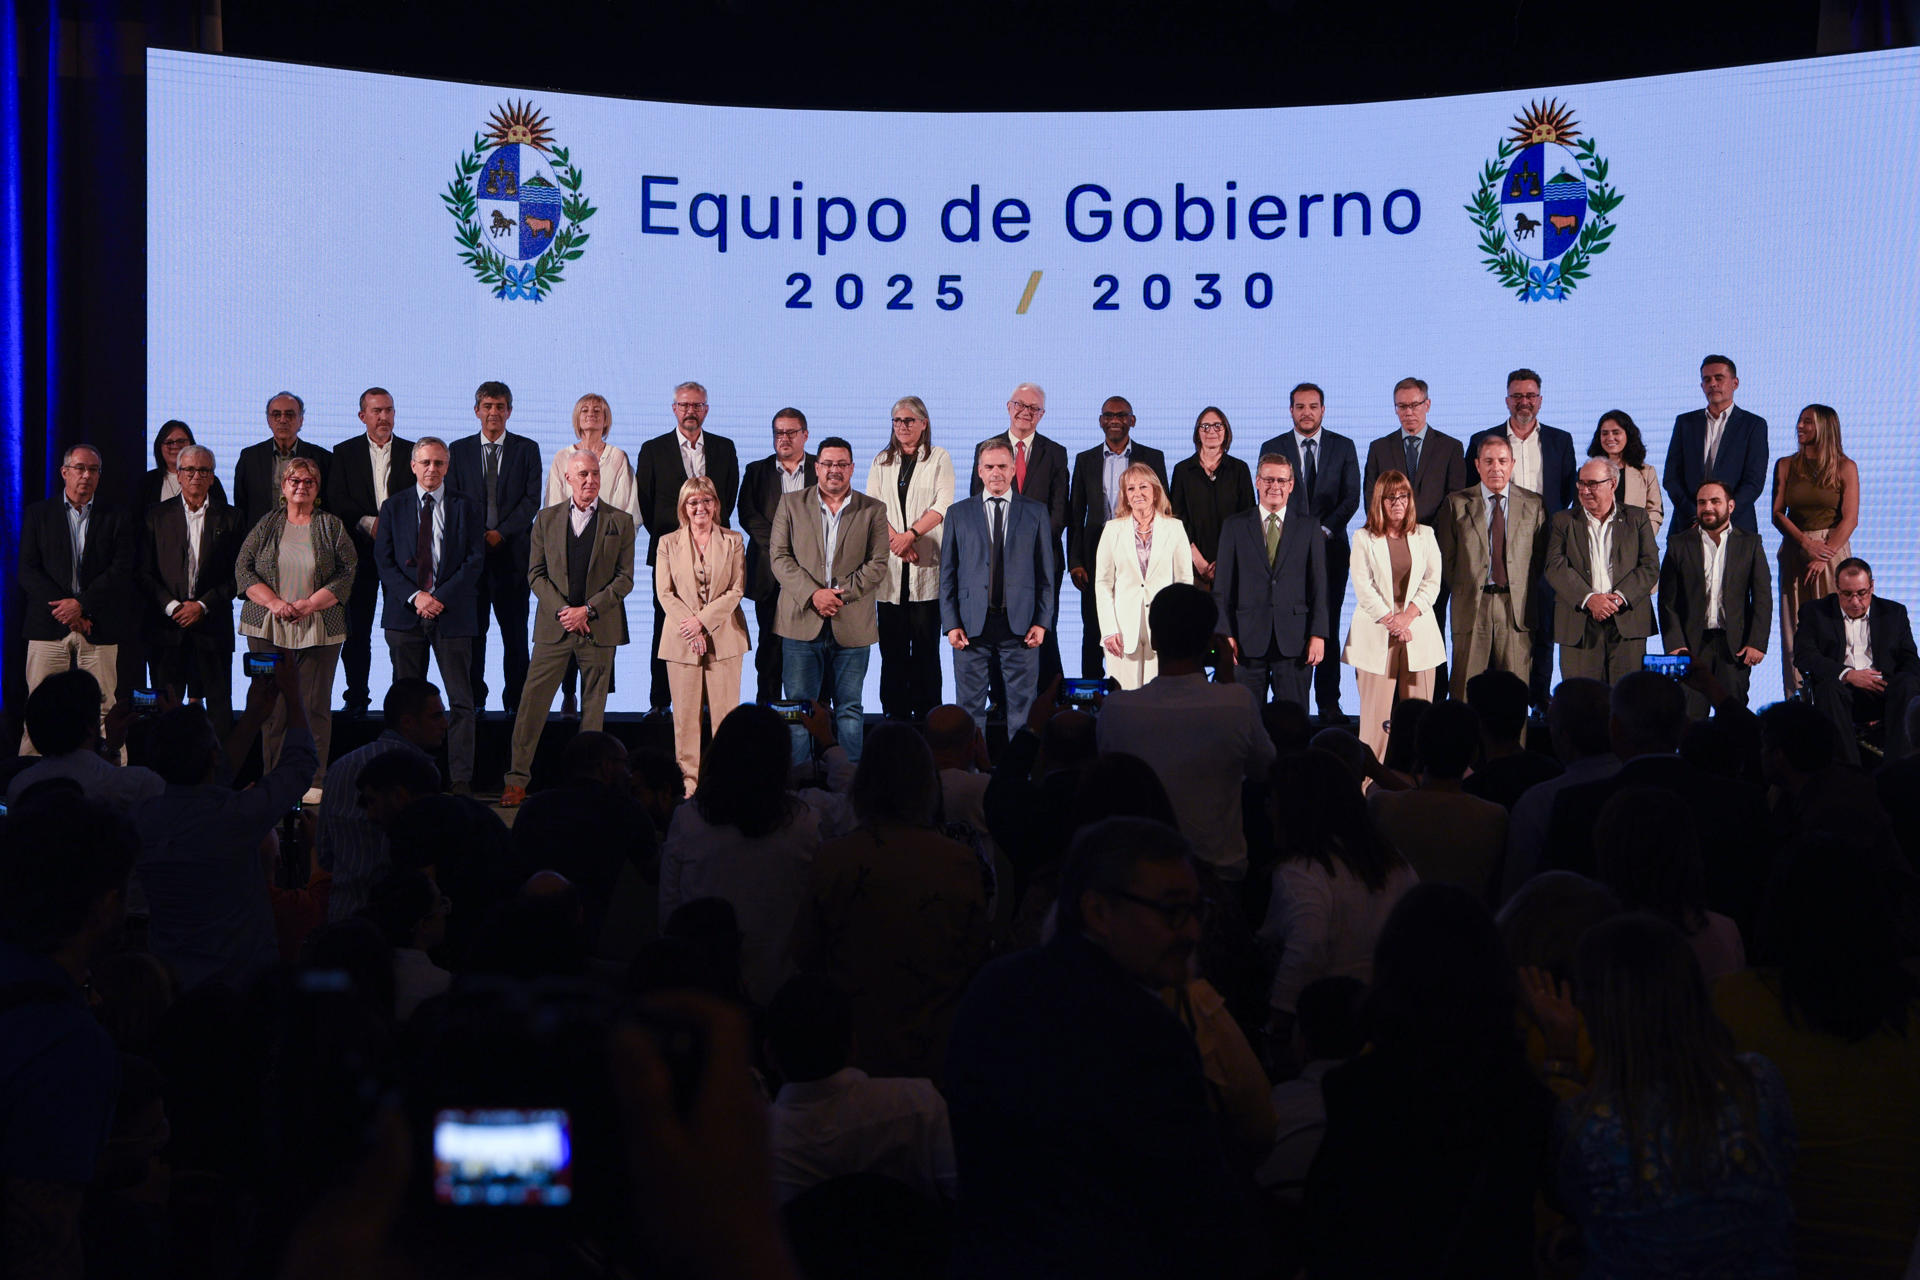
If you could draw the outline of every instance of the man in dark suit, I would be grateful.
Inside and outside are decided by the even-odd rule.
[[[1376,479],[1389,470],[1407,474],[1412,485],[1415,514],[1420,523],[1433,527],[1448,495],[1468,485],[1466,460],[1459,440],[1426,425],[1431,406],[1427,382],[1408,376],[1394,385],[1393,402],[1400,429],[1370,442],[1362,480],[1362,503],[1370,501]],[[1447,634],[1450,585],[1443,577],[1432,615],[1443,635]],[[1436,698],[1451,687],[1448,664],[1443,663],[1436,673]]]
[[[472,645],[470,684],[476,714],[486,706],[485,655],[489,613],[498,621],[503,645],[502,705],[510,714],[517,711],[528,668],[529,563],[532,521],[543,499],[541,451],[533,440],[505,430],[512,411],[512,392],[504,382],[486,381],[477,387],[474,410],[481,431],[452,443],[446,487],[471,501],[483,528],[484,556],[476,586],[476,629]]]
[[[394,399],[384,388],[370,387],[360,395],[358,417],[366,429],[363,435],[344,441],[334,448],[332,465],[326,474],[325,507],[345,523],[359,559],[347,611],[348,631],[341,655],[346,676],[345,709],[351,716],[363,715],[372,702],[369,687],[372,626],[379,594],[380,576],[372,554],[379,512],[390,496],[412,486],[411,441],[396,437]]]
[[[264,516],[282,504],[280,479],[286,463],[299,456],[313,460],[320,469],[323,489],[332,458],[330,451],[298,439],[304,424],[304,401],[291,392],[283,391],[270,398],[266,410],[271,438],[243,449],[237,458],[231,504],[241,513],[244,529],[249,532]]]
[[[1295,430],[1277,435],[1262,446],[1261,455],[1278,454],[1287,458],[1300,482],[1295,485],[1288,515],[1301,515],[1319,527],[1325,539],[1328,622],[1337,635],[1348,582],[1351,547],[1347,529],[1363,501],[1359,463],[1354,443],[1348,437],[1323,429],[1324,399],[1322,390],[1313,383],[1301,383],[1291,391],[1289,407]],[[1316,669],[1314,679],[1315,698],[1323,725],[1341,724],[1348,720],[1339,703],[1341,663],[1323,661]]]
[[[1024,382],[1015,387],[1006,405],[1009,422],[1007,431],[990,439],[1004,440],[1015,452],[1014,490],[1022,496],[1041,502],[1049,510],[1053,544],[1056,603],[1059,598],[1059,584],[1067,566],[1061,538],[1068,522],[1069,476],[1068,460],[1064,445],[1038,434],[1038,426],[1046,411],[1046,393],[1036,383]],[[1043,688],[1063,672],[1057,637],[1057,606],[1055,627],[1049,631],[1040,649],[1038,683]],[[983,441],[975,447],[976,470],[970,485],[970,496],[978,496],[984,488],[977,469],[978,454],[988,441]]]
[[[1685,655],[1745,706],[1751,670],[1765,658],[1771,626],[1772,590],[1768,560],[1759,535],[1731,526],[1733,502],[1725,482],[1707,479],[1697,489],[1695,529],[1687,535],[1670,539],[1662,567],[1658,600],[1663,645],[1669,655]],[[1690,682],[1685,685],[1691,719],[1704,719],[1710,710],[1706,696]]]
[[[1562,678],[1592,678],[1611,684],[1642,666],[1647,640],[1657,628],[1652,594],[1658,579],[1658,553],[1650,520],[1644,509],[1615,501],[1616,471],[1606,458],[1590,459],[1577,473],[1578,508],[1550,515],[1544,578],[1554,592],[1553,639],[1560,644]]]
[[[651,571],[660,539],[679,528],[679,496],[681,487],[690,476],[705,476],[714,483],[719,504],[716,520],[729,528],[740,486],[739,462],[732,440],[703,431],[710,408],[705,387],[691,380],[675,387],[672,406],[677,428],[643,443],[634,462],[636,503],[649,540],[645,561]],[[657,655],[657,639],[666,624],[664,610],[654,598],[653,627],[648,645],[651,654],[650,708],[658,714],[672,707],[666,664]]]
[[[1056,605],[1050,519],[1044,505],[1013,493],[1013,450],[997,439],[982,446],[976,463],[984,493],[953,504],[948,511],[940,567],[941,624],[953,649],[957,700],[984,733],[991,672],[997,667],[1006,692],[1006,722],[1017,726],[1028,719],[1037,690],[1038,650],[1053,624]]]
[[[1105,400],[1098,419],[1104,436],[1103,444],[1079,453],[1074,461],[1070,487],[1066,533],[1068,572],[1081,595],[1082,635],[1082,676],[1103,677],[1106,671],[1092,580],[1101,534],[1121,495],[1121,476],[1135,461],[1150,466],[1158,477],[1163,491],[1168,483],[1163,451],[1131,441],[1130,433],[1137,420],[1128,401],[1116,395]]]
[[[92,673],[102,690],[102,717],[115,700],[119,641],[125,622],[125,598],[132,584],[136,535],[128,514],[95,501],[103,464],[100,452],[90,445],[74,445],[62,456],[62,496],[32,504],[23,513],[17,575],[27,603],[22,630],[27,644],[25,682],[27,695],[49,675],[77,666]],[[21,754],[37,754],[23,729]]]
[[[1874,596],[1872,571],[1865,561],[1851,556],[1836,568],[1837,593],[1802,605],[1795,632],[1794,661],[1812,687],[1812,704],[1833,724],[1841,757],[1850,764],[1859,764],[1857,725],[1877,717],[1885,723],[1885,758],[1898,761],[1910,753],[1905,710],[1920,691],[1920,662],[1905,606]]]
[[[1323,661],[1330,628],[1326,581],[1324,536],[1312,518],[1288,510],[1295,477],[1290,463],[1278,454],[1263,455],[1256,471],[1257,507],[1223,521],[1213,594],[1235,660],[1235,679],[1253,692],[1257,703],[1271,697],[1307,707],[1313,669]]]
[[[1466,452],[1471,469],[1481,440],[1496,433],[1507,438],[1514,461],[1513,484],[1540,495],[1549,522],[1556,513],[1569,509],[1575,498],[1576,450],[1570,433],[1539,422],[1539,413],[1542,402],[1540,374],[1524,367],[1510,372],[1507,379],[1507,421],[1469,437]],[[1554,617],[1554,593],[1544,579],[1535,584],[1534,617],[1530,624],[1533,646],[1530,704],[1544,714],[1551,684]]]
[[[212,491],[217,487],[214,454],[202,446],[187,446],[179,455],[176,469],[181,491],[177,497],[148,507],[138,577],[151,606],[146,611],[145,633],[154,685],[167,688],[178,701],[192,695],[202,698],[213,726],[223,736],[231,726],[232,657],[234,645],[235,562],[245,535],[240,514]]]
[[[1757,532],[1755,504],[1764,489],[1768,457],[1767,422],[1732,403],[1739,381],[1733,360],[1721,355],[1708,355],[1702,362],[1700,374],[1707,407],[1677,416],[1661,479],[1673,513],[1669,539],[1692,527],[1695,512],[1694,499],[1702,482],[1710,478],[1723,481],[1733,496],[1733,525],[1747,532]]]
[[[815,457],[805,451],[809,427],[803,411],[789,406],[778,411],[772,420],[774,454],[749,464],[743,474],[738,503],[739,521],[748,538],[745,556],[746,593],[753,602],[757,628],[755,663],[758,701],[771,702],[781,698],[782,648],[775,626],[779,586],[769,563],[773,515],[783,495],[803,490],[816,484]]]
[[[480,521],[471,501],[444,484],[451,453],[444,442],[429,435],[410,447],[410,467],[417,484],[394,492],[380,508],[374,547],[375,568],[386,601],[382,618],[394,679],[426,678],[429,649],[438,666],[449,708],[447,743],[449,780],[455,794],[471,794],[476,716],[470,682],[472,648],[478,627],[477,585],[484,558]]]

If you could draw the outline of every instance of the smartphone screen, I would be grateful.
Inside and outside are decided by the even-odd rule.
[[[807,703],[799,701],[776,701],[768,705],[785,721],[792,723],[800,723],[804,720],[807,709]]]
[[[249,677],[272,676],[280,665],[281,655],[273,652],[249,652],[243,655],[243,673]]]
[[[560,1207],[572,1201],[572,1137],[569,1113],[562,1109],[500,1109],[442,1109],[436,1113],[433,1134],[434,1194],[437,1204],[483,1208]]]
[[[1058,699],[1063,705],[1092,710],[1106,689],[1106,681],[1101,678],[1070,678],[1062,680]]]
[[[1658,674],[1665,675],[1676,680],[1685,678],[1690,668],[1690,655],[1648,655],[1643,658],[1643,669]]]

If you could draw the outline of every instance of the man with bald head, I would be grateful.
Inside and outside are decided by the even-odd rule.
[[[1647,638],[1657,630],[1653,594],[1659,578],[1658,553],[1651,522],[1644,508],[1615,501],[1619,473],[1612,462],[1603,457],[1589,459],[1578,471],[1575,483],[1576,507],[1551,514],[1545,576],[1553,592],[1554,640],[1559,644],[1562,678],[1592,678],[1611,684],[1642,665]]]
[[[1038,426],[1046,411],[1046,392],[1032,381],[1016,385],[1006,404],[1008,431],[980,442],[975,449],[975,469],[969,495],[978,497],[985,487],[978,468],[980,449],[993,440],[1004,441],[1014,454],[1013,493],[1043,503],[1049,512],[1054,571],[1053,598],[1057,601],[1065,563],[1061,537],[1068,523],[1069,473],[1068,457],[1063,444],[1038,434]],[[1037,679],[1041,688],[1062,671],[1056,627],[1049,627],[1040,647]]]

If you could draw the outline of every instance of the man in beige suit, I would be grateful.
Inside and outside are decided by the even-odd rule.
[[[1544,574],[1554,593],[1554,639],[1560,646],[1561,679],[1592,678],[1611,684],[1642,665],[1647,639],[1657,628],[1652,595],[1659,579],[1658,551],[1647,511],[1615,501],[1616,469],[1606,458],[1594,458],[1580,468],[1576,482],[1577,507],[1552,515]]]
[[[582,449],[569,458],[565,472],[571,501],[539,510],[532,523],[528,578],[535,600],[534,644],[512,736],[512,758],[501,803],[506,808],[524,802],[532,761],[556,691],[571,657],[578,665],[584,686],[581,731],[601,730],[616,648],[629,642],[624,601],[633,584],[635,525],[632,515],[599,501],[600,473],[598,458]]]
[[[876,591],[888,570],[887,508],[879,501],[853,490],[852,446],[840,437],[829,437],[821,442],[816,461],[817,484],[783,496],[773,518],[769,562],[780,589],[774,628],[783,641],[782,679],[788,698],[809,699],[825,688],[833,703],[837,740],[853,762],[860,758],[863,736],[862,694],[871,646],[878,640]],[[806,764],[810,753],[810,737],[801,726],[792,727],[795,766]]]
[[[1541,496],[1511,485],[1512,453],[1505,436],[1483,437],[1475,459],[1481,482],[1447,495],[1434,522],[1452,602],[1453,651],[1450,688],[1452,698],[1464,701],[1466,680],[1486,669],[1508,670],[1526,681],[1531,673],[1528,591],[1542,569],[1546,524]]]

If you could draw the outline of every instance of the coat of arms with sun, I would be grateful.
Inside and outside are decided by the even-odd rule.
[[[1571,109],[1555,100],[1534,103],[1514,118],[1514,130],[1499,142],[1496,156],[1483,167],[1478,186],[1466,210],[1480,231],[1480,247],[1487,270],[1523,302],[1566,299],[1587,275],[1593,258],[1606,251],[1615,228],[1609,217],[1624,198],[1608,181],[1609,166],[1590,137],[1582,139]]]
[[[528,103],[509,102],[497,107],[456,165],[456,175],[441,197],[455,219],[461,258],[497,298],[540,300],[563,279],[565,263],[580,259],[589,236],[580,226],[597,211],[581,192],[582,176],[566,148],[555,145],[548,120]]]

